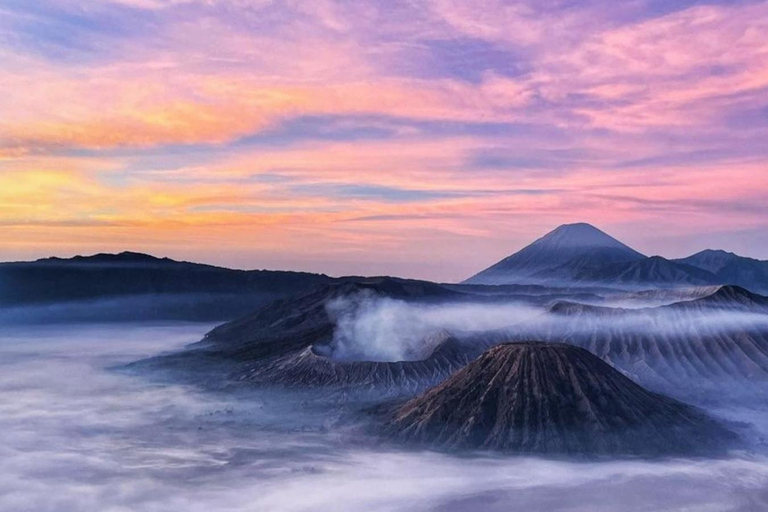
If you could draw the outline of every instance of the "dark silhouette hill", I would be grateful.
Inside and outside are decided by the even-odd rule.
[[[72,314],[72,320],[147,319],[222,320],[238,317],[269,301],[332,281],[329,276],[306,273],[259,270],[245,271],[155,257],[139,253],[126,252],[117,254],[99,254],[92,256],[79,256],[67,259],[51,258],[30,262],[0,263],[0,308],[31,308],[31,318],[35,318],[35,313],[55,313],[58,307],[60,319]],[[92,304],[107,301],[101,305]]]

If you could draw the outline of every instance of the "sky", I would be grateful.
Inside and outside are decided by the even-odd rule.
[[[642,252],[677,258],[710,246],[768,260],[768,1],[611,0],[377,0],[0,0],[0,261],[130,250],[242,268],[302,269],[333,274],[386,274],[442,280],[464,279],[562,223],[590,221]]]

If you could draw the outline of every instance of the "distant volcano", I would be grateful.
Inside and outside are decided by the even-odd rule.
[[[586,267],[594,267],[608,264],[634,262],[643,260],[645,256],[591,225],[584,223],[578,223],[561,226],[519,251],[467,280],[466,284],[487,284],[540,283],[548,277],[558,276],[568,278]]]
[[[482,285],[541,285],[551,287],[595,287],[636,290],[655,289],[675,289],[694,286],[737,285],[759,293],[768,293],[768,262],[744,257],[723,251],[706,250],[684,259],[671,260],[658,256],[647,257],[591,225],[583,223],[561,226],[519,251],[466,280],[463,284]]]
[[[455,449],[485,449],[529,453],[600,455],[634,455],[653,456],[704,453],[718,450],[735,439],[734,435],[697,409],[667,397],[647,391],[586,350],[567,345],[525,342],[505,344],[492,348],[446,381],[393,411],[384,431],[394,439],[435,447]]]

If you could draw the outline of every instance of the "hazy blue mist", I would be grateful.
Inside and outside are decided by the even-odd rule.
[[[111,366],[175,348],[199,339],[209,326],[181,325],[123,325],[3,328],[0,339],[0,510],[13,512],[238,511],[464,511],[491,510],[609,512],[618,511],[763,511],[768,509],[768,458],[740,453],[723,460],[624,461],[581,463],[514,457],[457,457],[427,452],[411,452],[375,446],[338,421],[339,412],[293,394],[257,391],[241,397],[220,395],[107,370]],[[759,412],[751,412],[755,421],[766,423]]]

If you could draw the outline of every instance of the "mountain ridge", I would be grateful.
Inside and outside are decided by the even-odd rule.
[[[704,269],[712,273],[719,282],[732,284],[752,289],[758,293],[768,294],[768,261],[741,256],[729,251],[707,249],[685,258],[678,259],[673,261]]]
[[[542,237],[464,281],[467,285],[524,285],[589,287],[594,286],[628,289],[674,288],[696,286],[737,285],[759,293],[768,293],[768,261],[747,258],[722,250],[705,250],[685,258],[669,259],[659,256],[647,257],[595,227],[585,223],[561,225]]]
[[[336,279],[323,274],[283,271],[255,270],[246,271],[157,257],[142,253],[126,251],[119,253],[106,253],[68,258],[51,257],[34,261],[0,263],[0,314],[2,319],[15,322],[39,322],[170,320],[211,321],[228,320],[247,313],[262,304]]]

